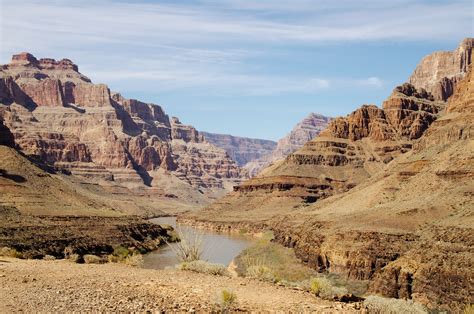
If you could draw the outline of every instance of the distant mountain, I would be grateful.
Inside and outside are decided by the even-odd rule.
[[[277,146],[276,142],[269,140],[258,139],[221,134],[201,132],[205,139],[212,144],[225,150],[229,155],[239,166],[243,166],[250,162],[260,158],[273,152]]]
[[[316,137],[321,131],[325,129],[332,118],[315,113],[311,113],[297,124],[289,134],[283,138],[279,140],[274,150],[270,153],[247,163],[244,167],[252,177],[258,174],[263,169],[272,163],[279,160],[283,159],[287,156],[303,146],[307,142]]]

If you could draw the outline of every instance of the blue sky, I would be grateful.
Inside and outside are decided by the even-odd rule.
[[[185,123],[194,125],[200,130],[276,140],[288,133],[295,124],[311,111],[333,116],[345,115],[365,103],[381,104],[395,86],[405,81],[421,58],[435,50],[453,50],[464,37],[473,36],[473,1],[467,0],[393,0],[389,1],[373,0],[265,0],[125,1],[0,0],[0,63],[7,63],[14,52],[29,51],[38,57],[69,58],[79,65],[80,71],[98,83],[107,83],[112,90],[121,92],[124,96],[162,105],[167,113],[178,117]]]

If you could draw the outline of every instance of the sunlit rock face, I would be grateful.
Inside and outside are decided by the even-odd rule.
[[[160,106],[132,99],[128,99],[117,93],[112,93],[105,84],[95,84],[88,78],[79,72],[78,66],[68,59],[58,61],[48,58],[39,60],[29,53],[21,53],[13,56],[11,63],[0,66],[0,115],[6,127],[10,130],[18,147],[27,154],[36,156],[53,166],[66,168],[73,173],[91,178],[98,177],[127,184],[133,183],[150,185],[154,181],[151,173],[161,169],[174,175],[197,189],[220,189],[239,182],[242,175],[241,170],[223,150],[205,141],[203,136],[194,127],[182,124],[177,118],[170,118]]]

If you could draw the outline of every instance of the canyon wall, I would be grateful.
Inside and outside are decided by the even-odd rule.
[[[202,132],[206,140],[218,147],[223,148],[236,163],[240,166],[244,166],[248,163],[267,155],[273,152],[277,145],[276,142],[269,140],[257,139],[221,134]]]
[[[21,151],[59,169],[65,169],[73,174],[98,183],[117,184],[129,187],[165,187],[170,194],[178,194],[169,184],[168,174],[190,186],[199,194],[212,195],[224,192],[240,181],[243,172],[228,156],[225,151],[207,142],[194,127],[182,124],[177,118],[170,118],[160,106],[126,98],[109,90],[105,84],[96,84],[79,72],[78,66],[69,60],[39,59],[28,53],[13,55],[11,63],[0,66],[0,116],[3,123],[12,133],[16,144]]]
[[[257,175],[266,167],[273,163],[283,159],[287,156],[300,148],[309,141],[316,137],[321,131],[325,129],[332,118],[315,113],[311,113],[297,124],[288,135],[278,141],[276,146],[272,152],[262,156],[259,158],[252,160],[243,166],[252,178]]]
[[[448,65],[432,73],[443,73],[442,77],[424,77],[432,85],[413,80],[395,88],[380,108],[374,105],[364,105],[347,116],[333,119],[326,129],[300,149],[265,169],[257,176],[234,188],[233,192],[197,213],[189,213],[182,219],[194,219],[196,224],[215,224],[224,229],[239,224],[263,225],[272,229],[278,242],[294,249],[301,260],[320,272],[336,273],[349,278],[369,281],[369,292],[390,297],[413,299],[431,308],[459,311],[472,302],[472,274],[474,256],[473,183],[474,172],[473,137],[474,104],[472,54],[461,59],[470,64],[459,68]],[[437,86],[446,77],[460,77],[447,101],[428,86]],[[456,51],[463,51],[465,44],[473,41],[467,38]],[[426,64],[427,56],[417,69]]]

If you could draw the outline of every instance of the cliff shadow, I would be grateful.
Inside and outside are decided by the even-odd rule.
[[[22,183],[27,181],[26,178],[20,175],[12,174],[8,173],[8,171],[4,169],[0,169],[0,177],[2,177],[6,179],[11,180],[17,183]]]

